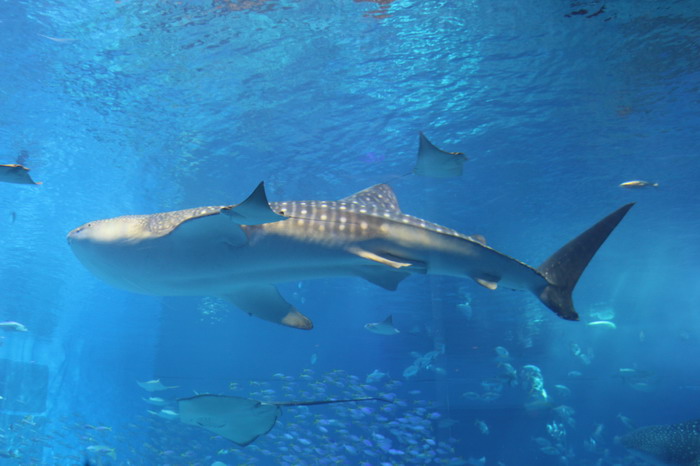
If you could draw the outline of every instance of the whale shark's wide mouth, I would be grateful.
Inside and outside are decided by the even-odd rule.
[[[72,230],[67,234],[66,239],[68,243],[68,244],[72,244],[73,240],[78,240],[82,238],[80,237],[85,235],[81,235],[85,230],[89,224],[87,224],[76,228]]]

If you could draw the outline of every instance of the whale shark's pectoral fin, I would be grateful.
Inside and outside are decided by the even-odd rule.
[[[234,222],[245,225],[255,225],[275,222],[286,219],[286,217],[279,215],[272,210],[267,199],[264,187],[264,182],[261,182],[249,197],[239,204],[221,208],[222,213],[232,218]]]
[[[282,297],[274,285],[266,284],[258,284],[245,286],[223,296],[237,307],[253,316],[276,323],[290,327],[308,330],[313,328],[313,323]]]
[[[356,274],[360,277],[370,282],[387,290],[392,291],[396,290],[401,281],[410,275],[410,273],[406,272],[388,270],[382,267],[371,266],[367,266],[356,269]]]
[[[248,238],[239,224],[232,222],[228,217],[217,214],[215,211],[204,213],[198,216],[194,215],[177,223],[177,219],[173,220],[171,225],[167,225],[158,231],[158,236],[168,236],[172,239],[185,247],[193,242],[210,241],[219,241],[223,245],[236,248],[248,244]],[[166,220],[161,223],[166,223]]]
[[[413,172],[418,175],[430,177],[436,177],[440,178],[455,177],[462,175],[463,169],[463,164],[467,161],[467,157],[463,153],[457,152],[447,152],[440,149],[433,145],[421,131],[417,161]]]

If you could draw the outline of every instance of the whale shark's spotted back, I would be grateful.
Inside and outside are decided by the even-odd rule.
[[[621,443],[628,448],[649,456],[657,461],[661,461],[665,464],[683,466],[700,466],[700,420],[694,420],[678,424],[646,426],[629,433],[621,438]]]
[[[386,235],[393,224],[404,225],[470,240],[474,239],[452,229],[402,213],[393,190],[388,185],[380,184],[338,201],[306,201],[274,202],[270,203],[272,210],[279,214],[289,218],[288,222],[272,223],[261,226],[267,233],[272,233],[294,229],[298,234],[311,239],[323,236],[326,240],[332,232],[336,241],[372,239]]]

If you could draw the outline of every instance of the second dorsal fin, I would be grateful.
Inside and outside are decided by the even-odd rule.
[[[340,202],[346,202],[369,206],[374,206],[389,211],[400,212],[400,209],[397,198],[392,188],[386,184],[378,184],[358,192],[350,196],[340,199]]]

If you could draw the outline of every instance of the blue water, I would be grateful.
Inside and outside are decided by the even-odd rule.
[[[643,465],[614,440],[634,426],[676,423],[698,417],[700,326],[699,155],[700,9],[695,1],[633,2],[346,0],[88,0],[80,2],[0,0],[0,163],[14,163],[22,150],[37,186],[0,184],[0,222],[3,257],[0,267],[0,320],[24,323],[29,332],[3,332],[0,353],[0,452],[3,464],[174,464],[332,464]],[[405,212],[471,234],[482,234],[495,249],[537,266],[559,247],[621,204],[637,203],[589,265],[573,294],[581,322],[562,321],[526,292],[488,291],[469,280],[413,275],[393,293],[352,277],[282,284],[281,293],[314,321],[315,329],[305,333],[252,318],[214,297],[147,297],[116,289],[94,277],[76,260],[64,238],[68,231],[93,219],[241,202],[262,179],[271,200],[338,199],[377,183],[391,181]],[[172,401],[198,392],[250,397],[268,401],[338,398],[344,393],[391,396],[396,402],[287,408],[273,430],[245,449],[203,430],[146,412],[160,410],[142,400],[150,395],[135,382],[157,379],[180,388],[152,394]],[[463,176],[444,180],[406,176],[414,162],[420,130],[444,150],[464,152],[469,158]],[[401,334],[381,337],[363,329],[390,314]],[[617,185],[636,178],[660,183],[660,187],[627,191]],[[417,358],[433,351],[434,358],[413,377],[402,374]],[[607,309],[617,329],[586,325]],[[387,374],[381,381],[364,383],[375,369]],[[498,345],[508,350],[509,357],[497,357]],[[115,452],[92,451],[96,445]]]

